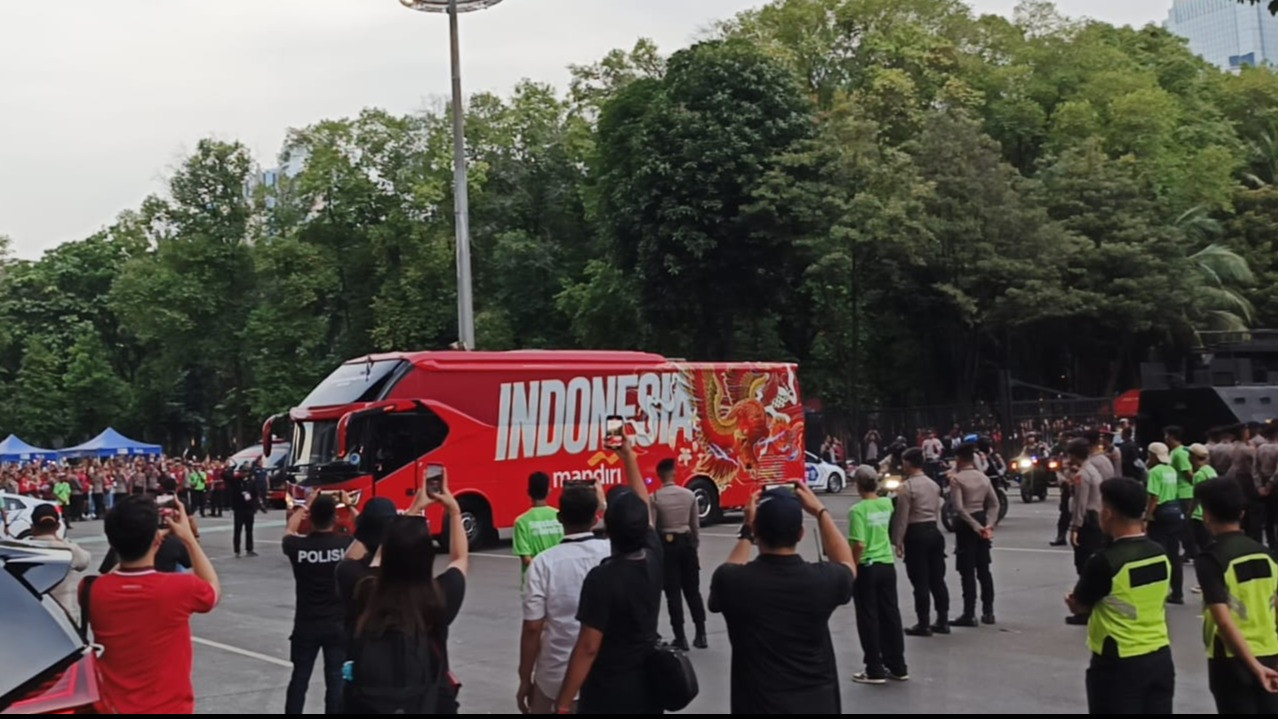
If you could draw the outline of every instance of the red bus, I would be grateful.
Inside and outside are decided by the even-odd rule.
[[[586,351],[528,351],[494,352],[439,351],[375,354],[342,364],[285,417],[271,418],[263,429],[266,449],[291,424],[291,453],[288,470],[293,481],[304,486],[348,491],[360,507],[374,496],[390,497],[401,509],[410,503],[431,463],[445,466],[451,491],[458,497],[470,542],[476,545],[507,535],[517,516],[529,507],[525,482],[532,471],[544,471],[552,477],[552,503],[565,481],[590,480],[606,485],[624,484],[618,456],[602,446],[603,424],[609,415],[630,419],[641,470],[653,482],[658,460],[674,458],[680,483],[696,492],[703,520],[713,523],[724,511],[743,508],[756,485],[805,479],[803,414],[795,365],[778,363],[691,363],[640,352]]]

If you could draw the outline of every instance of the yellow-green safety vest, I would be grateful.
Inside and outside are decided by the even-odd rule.
[[[1113,577],[1111,592],[1093,607],[1088,623],[1088,645],[1092,652],[1099,655],[1104,654],[1106,640],[1111,639],[1116,643],[1119,658],[1135,657],[1149,654],[1170,645],[1165,613],[1165,602],[1169,592],[1171,565],[1166,555],[1159,555],[1131,561],[1123,565]]]
[[[1278,610],[1278,565],[1267,553],[1251,553],[1233,559],[1225,569],[1224,578],[1229,597],[1228,604],[1232,619],[1251,649],[1254,656],[1261,657],[1278,655],[1278,620],[1275,615]],[[1217,650],[1222,648],[1226,657],[1235,657],[1234,653],[1219,635],[1219,628],[1209,611],[1203,611],[1203,630],[1208,658],[1219,658]]]

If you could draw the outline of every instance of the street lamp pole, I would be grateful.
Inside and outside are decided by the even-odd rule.
[[[475,349],[474,310],[470,250],[468,183],[468,169],[465,151],[465,111],[461,80],[458,15],[463,12],[479,10],[498,4],[502,0],[400,0],[401,4],[411,9],[426,12],[446,12],[449,16],[454,155],[454,181],[458,326],[460,344],[466,349]]]

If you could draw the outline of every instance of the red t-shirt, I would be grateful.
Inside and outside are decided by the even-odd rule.
[[[214,608],[216,597],[211,585],[192,574],[159,573],[153,570],[117,571],[99,577],[91,586],[90,622],[96,642],[104,647],[100,663],[103,698],[118,712],[124,714],[193,714],[194,694],[192,680],[193,651],[189,621],[191,613],[207,613]]]

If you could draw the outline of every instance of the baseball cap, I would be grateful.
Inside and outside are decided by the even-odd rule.
[[[1167,445],[1161,442],[1153,442],[1148,447],[1148,454],[1155,458],[1161,463],[1165,464],[1169,463],[1169,449]]]
[[[763,493],[759,499],[755,515],[754,529],[756,536],[766,544],[773,547],[787,547],[796,544],[801,536],[803,517],[802,507],[796,496],[784,491],[772,490]]]
[[[1191,445],[1188,449],[1191,454],[1201,459],[1209,458],[1209,449],[1204,445],[1200,443],[1196,443]]]
[[[368,501],[357,520],[355,534],[355,539],[361,542],[371,553],[379,547],[388,524],[398,514],[394,504],[390,499],[383,497],[377,497]]]
[[[42,524],[55,525],[60,521],[60,516],[55,506],[51,504],[38,504],[33,508],[31,521],[33,525],[38,525]]]

